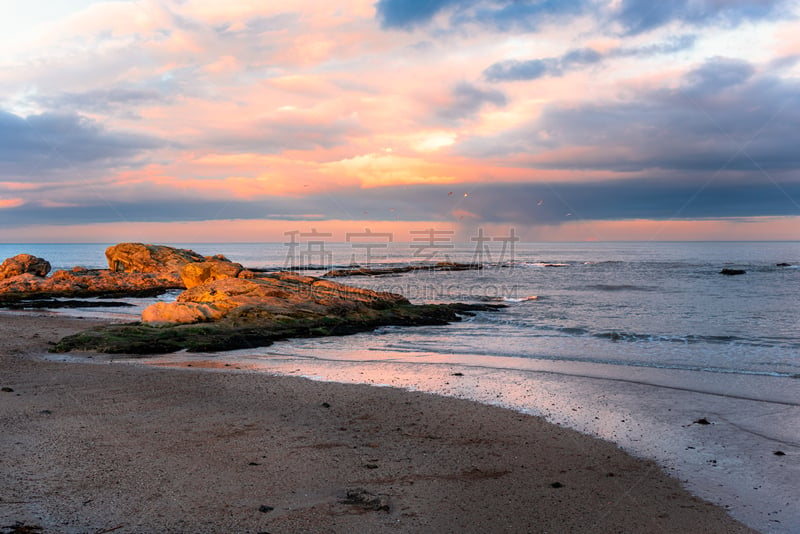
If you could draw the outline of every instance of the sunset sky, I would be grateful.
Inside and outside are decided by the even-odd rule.
[[[0,242],[120,242],[284,241],[286,232],[316,229],[344,242],[344,232],[391,231],[397,241],[410,241],[408,232],[429,228],[451,230],[464,240],[481,228],[498,233],[513,228],[526,241],[573,240],[800,239],[800,2],[755,0],[353,0],[338,3],[307,0],[118,0],[0,0]]]

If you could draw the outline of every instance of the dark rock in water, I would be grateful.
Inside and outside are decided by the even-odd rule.
[[[457,373],[452,373],[451,376],[455,376],[459,377],[464,376],[464,374],[460,372],[455,372]]]
[[[326,272],[323,276],[327,278],[351,276],[376,276],[405,273],[419,271],[454,271],[479,270],[483,268],[483,265],[478,263],[469,263],[439,262],[439,263],[428,265],[408,265],[404,266],[376,268],[360,267],[348,269],[337,269]]]
[[[736,269],[723,268],[720,272],[720,274],[731,276],[737,275],[741,275],[746,274],[746,270]]]
[[[10,278],[21,275],[28,274],[38,277],[44,277],[51,271],[51,266],[49,262],[41,258],[27,254],[20,254],[3,261],[0,265],[0,280],[4,280]]]
[[[176,273],[187,263],[207,261],[205,257],[191,250],[174,248],[168,246],[137,243],[121,243],[108,248],[105,252],[109,267],[112,271],[132,273]]]
[[[549,485],[553,488],[562,488],[563,486],[563,484],[557,481],[552,483]]]
[[[108,301],[64,300],[43,299],[39,300],[32,300],[6,303],[4,307],[11,309],[38,309],[45,308],[49,309],[64,308],[81,308],[132,307],[136,306],[130,303],[115,301]]]
[[[37,525],[31,525],[21,521],[17,521],[15,524],[2,527],[3,531],[3,534],[32,534],[44,532],[43,528]]]
[[[773,454],[777,456],[785,456],[785,452],[778,450],[779,451],[775,451]]]
[[[9,387],[2,387],[1,389],[0,387],[0,391],[5,392],[14,392],[13,388]]]
[[[270,512],[274,510],[274,507],[269,506],[265,505],[261,505],[260,507],[259,505],[259,512],[266,513]]]
[[[788,263],[779,263],[775,265],[779,267],[789,267],[792,265]]]
[[[694,424],[704,425],[708,425],[712,424],[705,418],[702,418],[695,421],[694,420]]]

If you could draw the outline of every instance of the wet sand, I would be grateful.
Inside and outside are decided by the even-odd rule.
[[[48,343],[97,321],[49,316],[0,314],[0,388],[0,413],[0,527],[21,524],[41,527],[47,532],[459,532],[751,532],[720,509],[689,494],[654,463],[629,456],[614,445],[504,408],[398,389],[319,382],[226,368],[214,372],[110,363],[100,356],[97,363],[65,363],[43,359]]]

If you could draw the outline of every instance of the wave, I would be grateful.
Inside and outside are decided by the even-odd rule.
[[[473,347],[461,354],[489,358],[481,363],[482,367],[493,369],[512,369],[516,367],[506,364],[494,365],[492,358],[504,358],[558,362],[569,362],[608,365],[620,367],[627,367],[674,370],[739,375],[777,377],[795,379],[800,379],[800,373],[789,371],[767,371],[710,365],[695,365],[688,363],[677,363],[642,360],[620,360],[600,357],[584,356],[580,357],[564,355],[498,353],[497,351],[481,350]],[[427,354],[447,355],[451,357],[455,354],[451,347],[445,348],[436,343],[401,343],[389,343],[383,346],[367,349],[384,353],[388,351],[399,354],[414,354],[416,362]]]
[[[648,286],[642,286],[627,284],[596,284],[587,286],[583,289],[589,289],[599,291],[637,291],[646,292],[657,291],[659,288]]]
[[[769,340],[728,335],[695,335],[691,334],[685,335],[645,334],[612,331],[590,334],[594,337],[615,342],[661,342],[687,344],[697,344],[701,343],[721,345],[734,345],[756,347],[784,347],[800,349],[800,343],[794,340],[773,338]]]
[[[530,295],[532,296],[520,297],[496,296],[479,296],[476,300],[483,302],[498,302],[519,303],[526,302],[537,301],[541,299],[541,297],[536,295]]]
[[[524,262],[518,265],[525,267],[568,267],[571,265],[568,263],[544,262]]]

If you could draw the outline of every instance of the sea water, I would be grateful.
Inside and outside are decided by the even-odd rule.
[[[297,340],[221,355],[196,355],[247,364],[249,368],[342,381],[391,385],[465,397],[533,413],[616,442],[636,454],[657,459],[701,496],[732,508],[733,515],[764,532],[800,532],[800,508],[796,499],[800,480],[800,242],[631,243],[444,243],[431,241],[427,243],[394,243],[368,251],[374,254],[366,262],[365,249],[352,243],[274,244],[174,244],[208,255],[222,253],[232,260],[253,268],[312,267],[307,273],[321,276],[327,268],[370,263],[372,267],[450,261],[482,264],[482,269],[459,271],[422,270],[385,276],[339,278],[342,283],[403,294],[415,303],[470,302],[503,305],[495,311],[482,311],[446,326],[390,327],[352,336]],[[105,267],[104,245],[0,245],[0,258],[26,252],[49,259],[55,268]],[[137,314],[136,310],[71,310],[72,314]],[[745,270],[736,277],[719,274],[723,268]],[[159,359],[161,363],[187,358],[186,354]],[[704,417],[711,425],[695,424]]]
[[[373,334],[339,341],[345,347],[397,352],[436,352],[594,362],[611,365],[676,368],[705,373],[740,373],[790,377],[800,377],[800,243],[795,242],[693,243],[516,243],[514,251],[488,250],[476,257],[475,247],[465,244],[437,250],[426,261],[482,262],[483,269],[463,271],[420,271],[380,277],[346,277],[337,281],[377,290],[403,294],[415,303],[468,302],[499,304],[506,307],[496,312],[483,312],[447,327],[406,329],[384,328]],[[106,268],[105,244],[0,244],[0,259],[25,252],[49,259],[55,270],[79,265],[89,268]],[[221,253],[249,268],[279,268],[287,266],[287,244],[183,244],[173,244],[208,255]],[[394,243],[371,266],[424,263],[413,245]],[[351,244],[329,244],[329,265],[305,272],[322,275],[327,267],[342,267],[363,258],[363,250],[354,249]],[[743,269],[747,274],[736,276],[720,275],[721,268]]]

